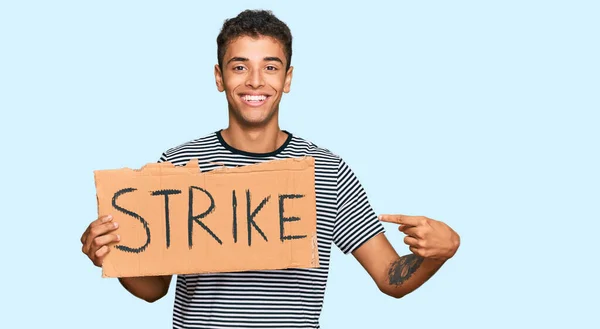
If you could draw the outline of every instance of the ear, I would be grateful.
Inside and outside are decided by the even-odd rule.
[[[289,93],[290,90],[293,73],[293,65],[292,67],[291,65],[286,74],[284,85],[284,90],[283,88],[284,93]]]
[[[216,64],[214,68],[214,72],[216,84],[217,88],[219,92],[223,92],[225,90],[223,80],[222,73],[220,68],[218,64]]]

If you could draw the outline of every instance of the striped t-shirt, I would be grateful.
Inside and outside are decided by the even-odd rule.
[[[308,156],[315,158],[315,182],[319,268],[271,270],[210,274],[177,275],[173,320],[173,328],[319,328],[319,319],[322,308],[328,275],[332,242],[346,255],[374,236],[385,231],[383,226],[378,220],[359,181],[347,164],[338,156],[329,151],[286,131],[288,138],[280,148],[271,153],[257,154],[238,150],[227,144],[218,131],[168,150],[162,154],[160,161],[169,161],[176,165],[182,165],[197,157],[201,171],[209,171],[223,166],[234,167],[258,163],[278,159]]]

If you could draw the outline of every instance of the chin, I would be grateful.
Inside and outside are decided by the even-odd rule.
[[[235,115],[232,117],[240,124],[238,125],[249,127],[257,127],[266,125],[269,121],[268,116],[264,115],[249,115],[246,113],[241,113],[236,111]]]
[[[270,121],[265,118],[263,119],[249,118],[243,118],[242,122],[241,122],[244,126],[255,127],[266,126],[269,122]]]
[[[236,115],[235,116],[240,123],[240,124],[248,126],[262,126],[268,124],[274,116],[274,111],[270,111],[266,109],[250,108],[246,108],[242,107],[241,110],[235,110]]]

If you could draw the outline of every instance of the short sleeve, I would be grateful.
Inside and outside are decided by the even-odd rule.
[[[157,163],[161,163],[169,161],[168,160],[168,159],[166,155],[166,152],[165,152],[163,153],[162,153],[160,157],[157,162]]]
[[[371,238],[381,233],[385,232],[383,225],[378,219],[368,200],[367,195],[361,184],[349,166],[345,163],[343,159],[340,159],[337,174],[337,195],[336,199],[337,207],[337,211],[333,234],[334,243],[345,254],[351,253]]]

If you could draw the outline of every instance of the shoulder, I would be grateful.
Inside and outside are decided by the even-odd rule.
[[[338,183],[340,189],[353,188],[357,183],[358,177],[351,167],[341,155],[323,146],[298,136],[295,136],[290,143],[290,149],[297,151],[299,156],[310,156],[315,158],[315,168],[318,178],[326,179],[330,180],[335,179]],[[303,150],[302,154],[298,151]]]
[[[294,152],[300,155],[309,156],[314,157],[317,162],[321,162],[338,165],[343,162],[342,157],[338,154],[327,148],[312,141],[296,135],[294,135],[290,142],[287,148],[290,152]]]
[[[161,161],[167,161],[175,163],[182,161],[187,161],[191,157],[197,156],[200,153],[204,153],[211,150],[221,147],[215,132],[211,132],[200,137],[172,147],[163,152],[161,156]]]

